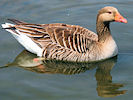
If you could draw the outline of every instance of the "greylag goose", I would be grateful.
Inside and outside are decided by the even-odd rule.
[[[9,32],[29,51],[36,54],[41,58],[43,58],[43,60],[47,60],[52,59],[68,61],[81,62],[89,62],[103,60],[117,55],[118,53],[118,49],[116,44],[111,34],[110,29],[110,22],[118,22],[127,23],[127,20],[123,17],[120,14],[116,8],[109,6],[100,9],[97,16],[96,27],[97,34],[87,29],[77,25],[70,25],[61,23],[45,24],[32,24],[21,21],[14,19],[8,19],[11,21],[15,23],[15,25],[10,23],[8,23],[2,24],[2,26],[5,30]]]

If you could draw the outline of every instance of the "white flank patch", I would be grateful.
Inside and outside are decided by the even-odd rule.
[[[20,30],[14,30],[19,34],[17,34],[13,31],[9,29],[7,29],[5,30],[11,33],[12,33],[13,36],[17,39],[19,43],[23,45],[27,50],[35,54],[37,54],[37,56],[42,56],[42,54],[43,50],[34,42],[33,42],[31,38],[30,38],[26,35],[20,32],[18,31]],[[2,24],[3,29],[4,28],[7,28],[15,25],[8,23],[4,23],[6,24]]]

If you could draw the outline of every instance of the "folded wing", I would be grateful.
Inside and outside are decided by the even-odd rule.
[[[43,56],[47,58],[57,58],[61,60],[64,59],[68,60],[68,56],[73,55],[77,55],[75,60],[79,57],[78,55],[80,55],[85,54],[89,49],[92,43],[98,41],[98,35],[93,32],[87,29],[77,25],[71,25],[59,23],[49,24],[31,24],[20,21],[13,19],[11,19],[9,20],[13,22],[17,25],[8,25],[8,27],[3,27],[7,30],[13,31],[14,34],[20,35],[24,35],[31,39],[32,41],[42,49],[41,55],[39,56]]]

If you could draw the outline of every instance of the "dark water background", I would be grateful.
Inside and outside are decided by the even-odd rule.
[[[107,100],[132,100],[133,96],[133,31],[133,0],[0,0],[0,24],[4,23],[7,18],[14,18],[32,23],[63,23],[80,25],[89,29],[95,32],[95,27],[97,11],[101,8],[108,5],[117,7],[121,14],[128,19],[128,24],[114,23],[111,24],[112,34],[116,41],[118,45],[119,49],[119,54],[117,58],[113,58],[102,62],[90,64],[85,63],[67,63],[52,61],[43,62],[36,63],[32,62],[32,59],[37,56],[22,50],[24,49],[9,33],[4,30],[0,29],[0,65],[1,67],[6,64],[12,62],[9,67],[5,68],[0,68],[0,100]]]

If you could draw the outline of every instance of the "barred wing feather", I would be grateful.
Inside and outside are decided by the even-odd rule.
[[[9,29],[16,32],[16,34],[25,34],[27,36],[43,50],[41,51],[43,51],[41,56],[46,58],[49,59],[65,60],[72,61],[87,61],[88,59],[86,53],[89,52],[90,47],[92,43],[98,41],[98,35],[93,32],[87,29],[77,25],[71,25],[59,23],[49,24],[31,24],[15,20],[9,19],[15,23],[17,24],[13,26],[11,26],[7,29]],[[19,33],[18,32],[19,30]]]

